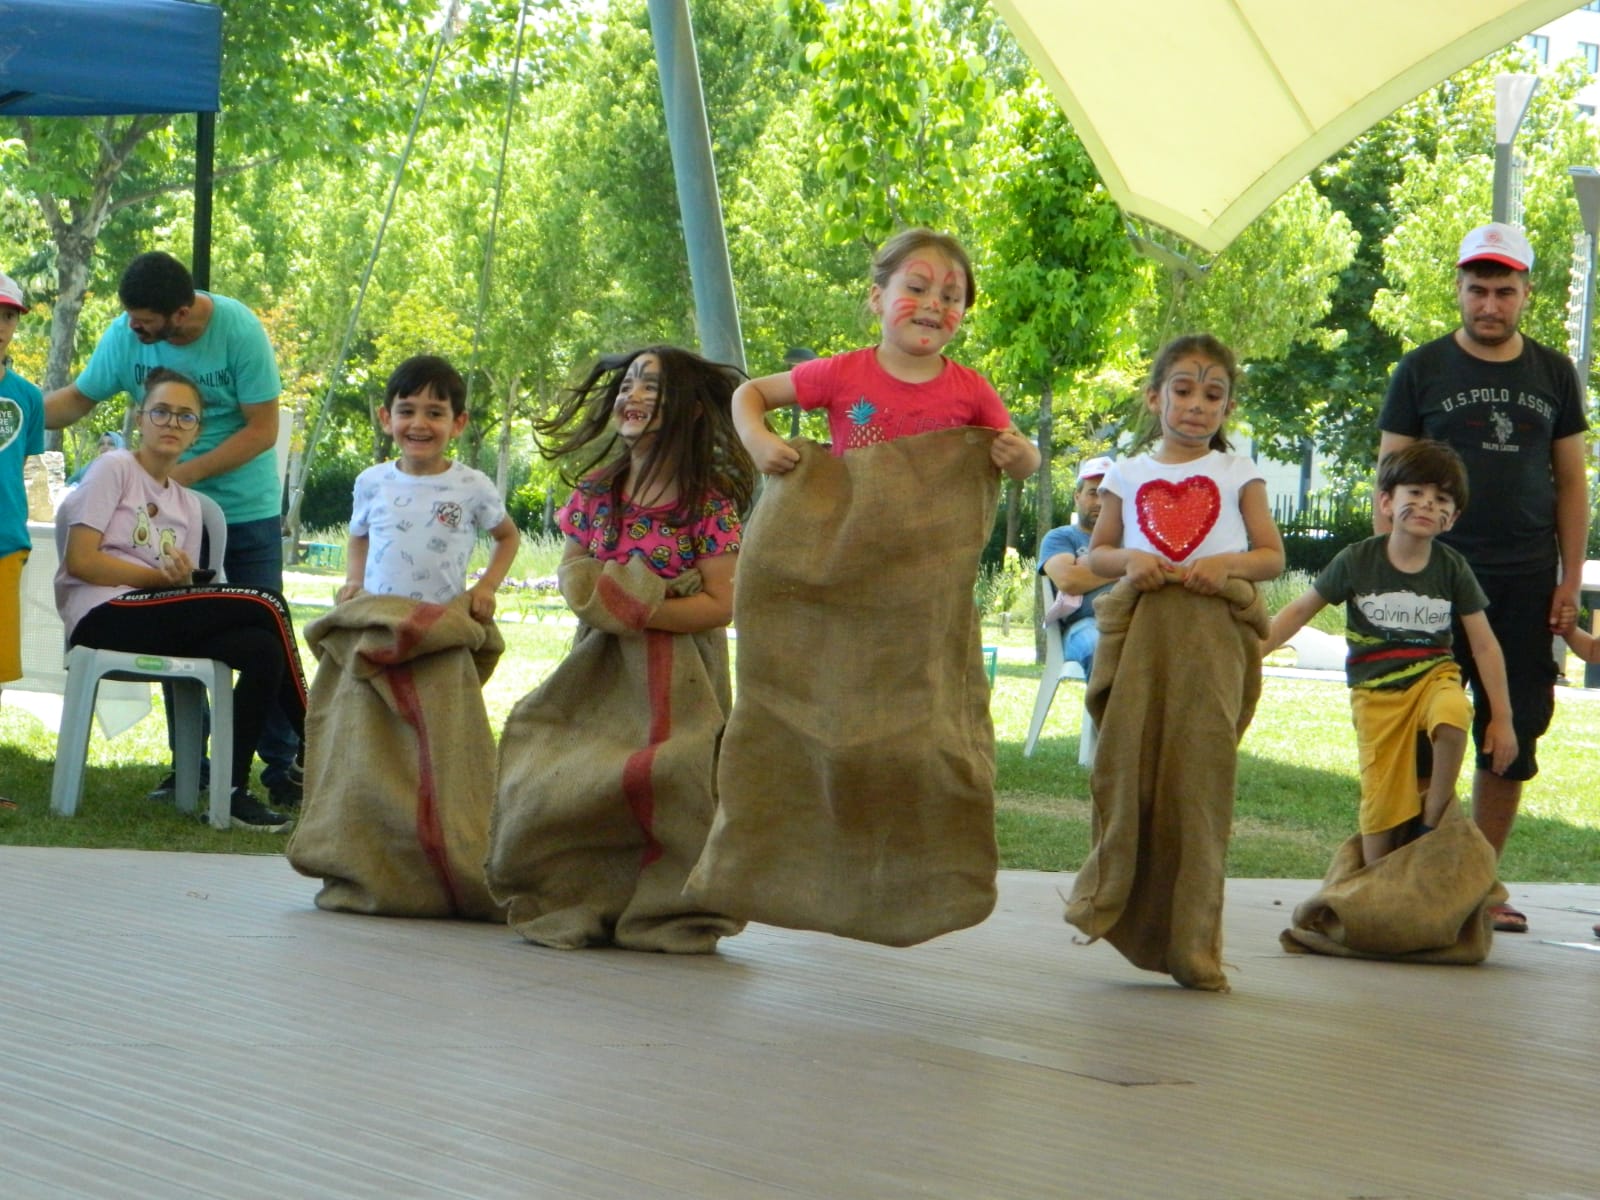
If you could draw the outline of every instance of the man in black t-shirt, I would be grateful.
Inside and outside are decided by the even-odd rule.
[[[1455,647],[1475,699],[1474,737],[1479,750],[1472,792],[1474,819],[1498,853],[1503,850],[1517,811],[1523,783],[1537,774],[1536,743],[1553,713],[1555,666],[1550,650],[1551,635],[1574,625],[1588,528],[1583,390],[1570,357],[1539,344],[1517,328],[1530,298],[1531,247],[1519,229],[1497,222],[1471,231],[1461,243],[1455,277],[1461,327],[1405,355],[1392,375],[1380,416],[1379,459],[1422,437],[1446,441],[1466,463],[1471,494],[1481,498],[1441,540],[1464,555],[1489,597],[1488,617],[1506,661],[1514,725],[1521,752],[1503,774],[1494,773],[1481,745],[1489,714],[1464,636],[1457,629]],[[1527,920],[1506,905],[1494,913],[1497,930],[1524,932]],[[1374,531],[1388,532],[1388,522],[1375,512]]]

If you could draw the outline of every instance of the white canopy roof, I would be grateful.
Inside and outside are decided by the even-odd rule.
[[[1172,230],[1210,252],[1219,252],[1282,193],[1370,126],[1455,71],[1509,44],[1538,25],[1579,6],[1570,0],[1071,0],[992,0],[1060,103],[1123,211]]]

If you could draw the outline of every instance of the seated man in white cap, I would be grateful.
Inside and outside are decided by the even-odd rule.
[[[1114,460],[1104,456],[1087,459],[1079,467],[1074,498],[1075,522],[1049,531],[1040,543],[1038,569],[1052,581],[1058,594],[1046,615],[1046,620],[1061,620],[1064,658],[1080,665],[1086,678],[1091,675],[1099,633],[1094,617],[1094,605],[1098,597],[1114,585],[1117,580],[1096,575],[1080,560],[1086,559],[1091,537],[1101,506],[1098,487]]]

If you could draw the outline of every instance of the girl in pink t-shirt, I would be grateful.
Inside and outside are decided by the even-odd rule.
[[[570,462],[574,492],[557,519],[568,540],[562,567],[563,594],[581,621],[571,650],[545,681],[514,707],[501,738],[498,791],[487,862],[488,879],[513,928],[531,943],[565,949],[604,944],[641,951],[708,953],[743,924],[706,909],[685,894],[686,879],[703,848],[714,811],[717,752],[730,701],[726,633],[731,618],[741,510],[750,501],[755,473],[732,428],[730,398],[740,373],[677,347],[659,345],[602,359],[536,428],[542,454]],[[650,574],[668,581],[662,598]]]
[[[763,474],[786,474],[799,460],[799,452],[766,427],[765,413],[791,404],[827,411],[835,455],[876,443],[931,431],[972,425],[1000,430],[990,449],[991,462],[1013,479],[1026,480],[1040,465],[1039,451],[1017,430],[997,393],[984,377],[942,355],[977,295],[968,254],[954,238],[920,227],[901,232],[881,246],[872,264],[868,305],[882,325],[878,346],[799,364],[791,371],[748,380],[733,395],[734,418],[742,441]]]
[[[703,587],[697,594],[665,599],[647,627],[670,633],[695,633],[728,625],[732,618],[733,576],[741,532],[741,515],[753,495],[754,472],[733,428],[729,400],[739,375],[731,369],[674,346],[656,346],[602,359],[548,419],[534,423],[548,457],[575,456],[574,492],[556,519],[568,541],[565,560],[589,555],[603,562],[640,557],[654,573],[670,580],[692,567],[699,571]]]
[[[270,705],[278,704],[303,742],[306,689],[288,607],[279,593],[254,587],[209,585],[212,574],[195,571],[201,550],[202,512],[199,500],[169,474],[199,434],[202,406],[198,387],[184,375],[159,367],[148,375],[138,423],[139,449],[107,453],[64,502],[56,520],[68,526],[65,552],[55,578],[56,600],[71,643],[104,649],[224,661],[237,672],[233,693],[232,823],[236,828],[281,832],[292,818],[268,808],[248,790],[253,760]]]

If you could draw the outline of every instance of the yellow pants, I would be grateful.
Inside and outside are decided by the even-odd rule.
[[[1447,659],[1404,690],[1354,688],[1351,693],[1353,719],[1357,735],[1360,764],[1361,793],[1359,829],[1363,835],[1381,833],[1413,818],[1421,812],[1417,773],[1416,739],[1419,732],[1431,737],[1441,724],[1470,731],[1472,714],[1457,664]]]
[[[22,550],[0,557],[0,684],[22,676],[20,623],[21,601],[20,582],[22,569],[29,556],[28,551]]]

